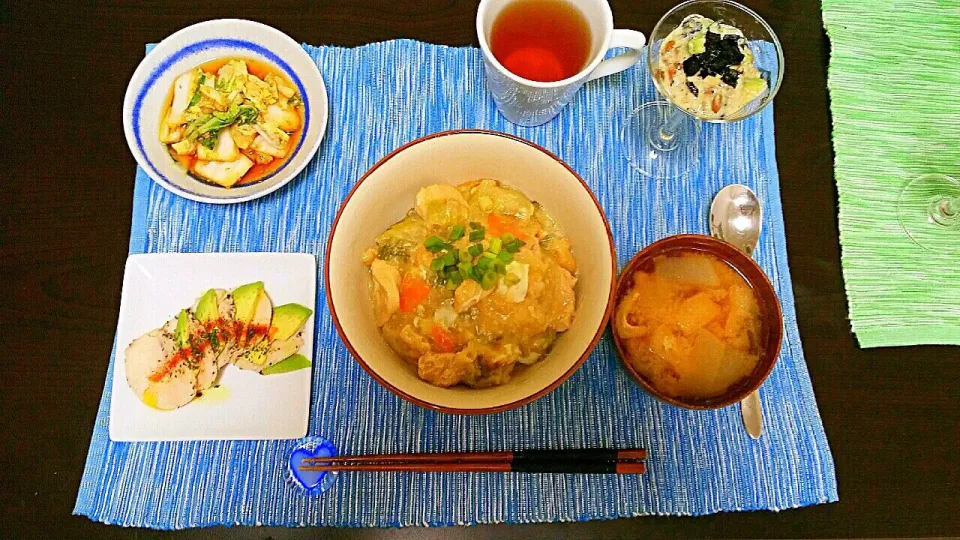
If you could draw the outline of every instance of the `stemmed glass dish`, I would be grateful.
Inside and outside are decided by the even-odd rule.
[[[647,65],[661,99],[644,104],[633,111],[625,123],[622,134],[625,155],[633,167],[646,176],[654,178],[673,178],[683,176],[699,157],[698,120],[715,123],[739,121],[757,113],[773,100],[782,82],[784,58],[780,42],[769,25],[749,8],[730,0],[689,0],[668,11],[653,29],[646,52]],[[707,26],[707,32],[698,31],[696,14],[719,24]],[[700,67],[725,62],[732,64],[720,72]],[[715,92],[713,108],[700,106]],[[674,62],[678,58],[698,56],[688,61]],[[736,99],[751,98],[740,107]],[[732,32],[738,29],[742,37]],[[675,50],[679,43],[683,50]],[[699,88],[687,90],[691,85]]]
[[[899,221],[905,232],[915,243],[929,250],[941,252],[953,249],[960,243],[960,181],[947,175],[937,174],[928,174],[916,178],[907,184],[900,195],[897,208]]]

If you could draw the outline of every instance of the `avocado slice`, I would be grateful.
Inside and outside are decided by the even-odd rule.
[[[274,340],[284,340],[288,339],[298,332],[308,318],[312,315],[313,311],[306,307],[295,303],[291,303],[274,308],[271,334]]]
[[[188,314],[186,310],[181,310],[178,315],[177,320],[177,324],[174,333],[174,340],[177,345],[182,348],[187,346],[189,341],[189,325]]]
[[[253,318],[261,295],[263,291],[263,282],[259,281],[237,287],[233,292],[233,297],[236,310],[235,316],[236,320],[245,324],[249,323]]]
[[[767,87],[767,83],[761,78],[747,78],[743,80],[744,90],[749,94],[759,94],[763,92]]]
[[[705,52],[705,42],[706,34],[705,32],[698,35],[691,39],[688,43],[688,50],[690,54],[700,54]]]
[[[277,363],[262,370],[260,374],[268,375],[284,373],[310,367],[312,362],[301,354],[294,354],[280,362]]]
[[[198,303],[195,312],[195,316],[201,323],[205,323],[213,321],[219,318],[219,308],[218,304],[217,293],[215,289],[210,289],[203,294]]]

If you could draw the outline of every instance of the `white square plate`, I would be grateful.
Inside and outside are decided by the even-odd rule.
[[[174,254],[132,254],[126,262],[117,335],[117,349],[113,377],[109,433],[113,441],[124,441],[293,439],[305,436],[307,431],[312,368],[266,376],[229,365],[224,368],[217,389],[176,410],[164,411],[153,409],[140,401],[125,381],[124,350],[135,338],[161,326],[210,288],[232,289],[246,283],[261,281],[275,306],[295,302],[315,310],[317,273],[315,256],[308,254],[259,253],[224,253]],[[314,334],[314,315],[304,325],[302,354],[313,362]]]

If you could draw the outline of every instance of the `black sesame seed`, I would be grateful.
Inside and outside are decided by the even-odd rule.
[[[686,85],[690,92],[696,97],[698,96],[699,92],[698,88],[692,82],[688,81],[687,80]]]

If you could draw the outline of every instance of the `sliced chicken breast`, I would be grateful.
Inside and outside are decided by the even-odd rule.
[[[241,369],[260,372],[264,369],[281,361],[298,352],[304,343],[302,333],[298,333],[287,340],[277,340],[270,342],[262,342],[253,348],[245,354],[238,355],[235,362],[236,366]]]
[[[261,341],[266,338],[271,324],[273,311],[272,306],[272,301],[266,293],[262,292],[259,297],[254,314],[248,325],[245,326],[240,336],[237,337],[237,344],[241,347],[251,348],[257,345]]]
[[[197,373],[197,380],[196,385],[198,393],[204,391],[213,385],[218,377],[220,370],[217,360],[218,356],[212,348],[205,349],[200,358]]]
[[[173,330],[176,326],[176,319],[167,323],[163,328],[152,331],[134,340],[125,351],[125,371],[128,384],[138,397],[147,405],[164,410],[177,408],[190,402],[196,395],[197,370],[191,366],[191,362],[180,358],[171,368],[170,364],[179,351],[173,336]]]

